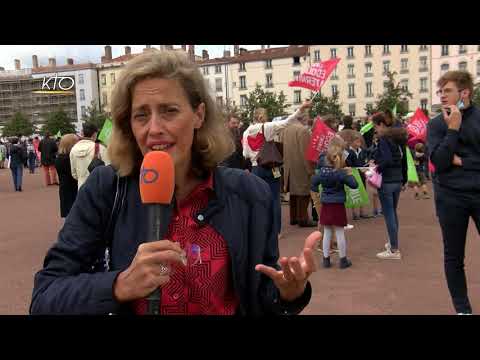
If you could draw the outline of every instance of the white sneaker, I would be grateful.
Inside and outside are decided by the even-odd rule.
[[[457,313],[457,315],[472,315],[474,314],[468,313]]]
[[[354,228],[354,225],[348,224],[346,224],[348,225],[344,227],[344,230],[350,230]]]
[[[386,250],[386,251],[378,253],[376,256],[380,259],[389,259],[400,260],[401,258],[401,256],[400,251],[393,252],[390,250]]]
[[[385,245],[385,249],[387,250],[391,250],[391,246],[389,242],[388,241]]]

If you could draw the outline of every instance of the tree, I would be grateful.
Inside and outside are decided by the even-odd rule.
[[[324,96],[320,93],[315,96],[312,101],[312,107],[310,111],[310,117],[314,118],[319,115],[321,116],[329,114],[340,120],[344,115],[341,108],[341,104],[338,100],[338,94],[336,93],[330,97]]]
[[[480,106],[480,83],[478,83],[476,84],[475,85],[472,99],[472,103],[478,106]]]
[[[7,137],[20,135],[25,136],[29,136],[33,134],[35,130],[33,124],[24,114],[20,112],[16,112],[11,120],[4,126],[3,131],[3,136]]]
[[[256,89],[249,93],[246,104],[243,109],[241,113],[243,120],[249,123],[253,122],[254,109],[261,107],[266,109],[268,114],[269,119],[273,119],[275,117],[282,116],[286,114],[286,110],[290,105],[286,103],[286,97],[282,90],[279,94],[264,91],[261,86],[257,84]]]
[[[372,113],[389,110],[392,111],[396,107],[397,111],[397,115],[401,116],[405,116],[409,111],[407,102],[409,98],[413,98],[413,95],[409,91],[402,87],[399,83],[395,83],[395,79],[396,72],[388,72],[387,74],[388,80],[386,84],[386,88],[383,94],[379,95],[375,105],[373,109],[370,109],[370,113]],[[368,108],[364,109],[367,111]]]
[[[87,107],[85,114],[82,118],[83,121],[89,123],[94,124],[100,130],[102,129],[105,121],[108,117],[108,116],[103,110],[98,108],[96,102],[92,100],[91,105],[92,106]]]
[[[75,127],[72,122],[67,113],[61,108],[59,110],[48,114],[46,122],[42,129],[42,133],[44,134],[48,132],[52,135],[56,135],[60,131],[62,135],[70,133],[75,133],[76,131]]]

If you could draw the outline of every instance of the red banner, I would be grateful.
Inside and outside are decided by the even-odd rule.
[[[314,120],[315,122],[314,129],[313,129],[310,143],[308,147],[305,155],[306,159],[313,162],[317,162],[319,156],[322,152],[326,151],[330,142],[335,136],[335,132],[324,124],[323,120],[319,116]]]
[[[408,134],[412,139],[416,139],[424,143],[426,142],[427,128],[427,124],[429,119],[423,112],[419,107],[410,119],[407,125],[407,130]]]
[[[340,60],[340,58],[333,59],[317,63],[311,66],[309,70],[299,76],[299,78],[289,82],[288,85],[291,87],[300,87],[308,89],[312,91],[318,92],[327,80],[332,72],[335,68]]]

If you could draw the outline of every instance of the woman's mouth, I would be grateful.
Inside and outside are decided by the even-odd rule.
[[[159,144],[151,146],[150,149],[154,151],[165,151],[172,147],[175,144],[171,143],[173,144]]]

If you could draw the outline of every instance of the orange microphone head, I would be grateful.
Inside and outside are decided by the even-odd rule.
[[[142,203],[147,204],[162,204],[167,205],[171,203],[173,196],[175,183],[174,166],[172,158],[168,153],[161,151],[149,151],[144,157],[141,168],[140,175],[140,192]]]

